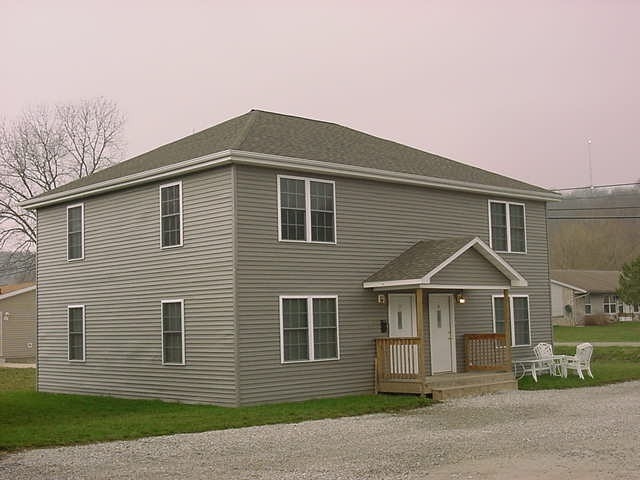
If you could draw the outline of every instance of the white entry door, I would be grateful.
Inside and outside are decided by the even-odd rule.
[[[455,336],[451,306],[452,295],[432,294],[429,297],[429,312],[431,363],[431,367],[432,373],[455,372],[456,368],[455,355]]]
[[[415,297],[413,294],[388,294],[389,302],[388,316],[389,328],[389,337],[395,338],[402,337],[415,337],[417,330],[416,318]],[[392,373],[401,374],[417,374],[419,370],[418,361],[418,345],[392,345],[390,353],[390,367]]]
[[[411,294],[389,294],[389,319],[389,337],[414,337],[416,333],[415,302],[415,296]]]

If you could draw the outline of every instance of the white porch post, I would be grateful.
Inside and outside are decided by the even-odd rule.
[[[511,369],[512,356],[511,347],[512,343],[511,338],[511,323],[510,304],[509,289],[503,289],[503,307],[504,329],[506,348],[505,362],[507,367]]]
[[[416,302],[416,313],[417,337],[420,339],[418,348],[419,368],[418,372],[422,381],[426,376],[426,363],[424,325],[424,297],[422,288],[417,288],[415,292]]]

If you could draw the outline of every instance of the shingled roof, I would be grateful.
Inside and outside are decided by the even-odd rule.
[[[555,269],[550,271],[550,278],[555,281],[575,286],[591,293],[612,293],[616,291],[619,283],[620,271],[588,270]]]
[[[405,174],[489,187],[499,190],[503,189],[527,192],[550,197],[555,195],[545,189],[391,141],[380,138],[333,123],[257,110],[252,110],[245,114],[163,146],[55,189],[35,198],[46,198],[66,192],[87,191],[90,187],[123,179],[148,171],[165,168],[219,152],[254,153],[294,159],[305,159],[330,164]]]

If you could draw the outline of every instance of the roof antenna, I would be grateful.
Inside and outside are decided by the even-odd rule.
[[[594,187],[593,183],[592,166],[591,146],[592,142],[590,138],[587,141],[588,151],[588,155],[589,175],[590,189],[593,189]]]

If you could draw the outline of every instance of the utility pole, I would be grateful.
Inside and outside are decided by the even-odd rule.
[[[594,188],[592,171],[592,164],[591,147],[591,143],[592,143],[591,139],[587,139],[588,152],[588,156],[589,176],[589,184],[591,189],[593,189]]]

